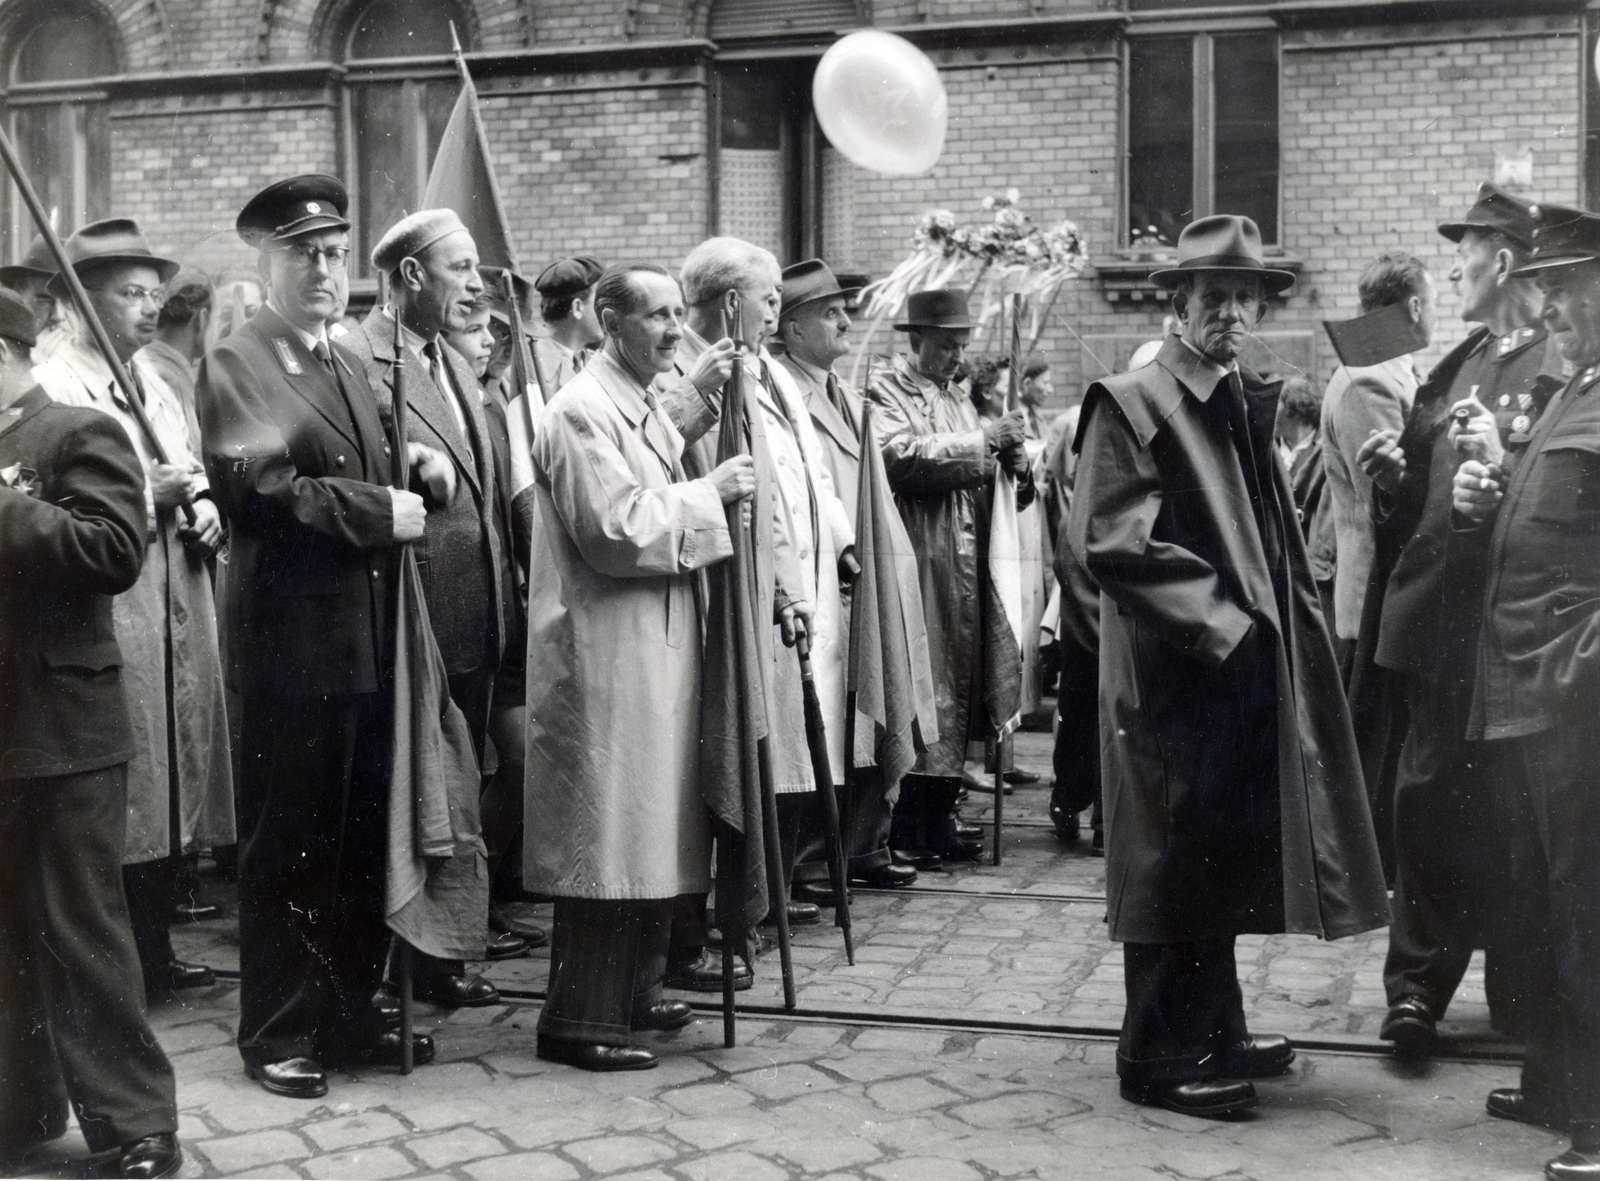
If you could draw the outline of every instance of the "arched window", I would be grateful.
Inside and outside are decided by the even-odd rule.
[[[53,212],[62,237],[88,222],[109,216],[109,138],[104,95],[92,85],[92,80],[118,73],[118,33],[99,7],[90,4],[65,2],[34,11],[10,24],[17,35],[10,42],[6,66],[8,123],[24,166],[46,209]],[[34,234],[33,222],[15,187],[7,183],[6,258],[17,259]]]
[[[446,60],[451,52],[450,24],[453,20],[465,49],[469,32],[454,5],[443,0],[372,0],[356,7],[346,25],[340,55],[349,68],[346,91],[347,169],[352,201],[356,276],[369,275],[371,247],[391,224],[419,207],[429,169],[459,90],[455,68]]]

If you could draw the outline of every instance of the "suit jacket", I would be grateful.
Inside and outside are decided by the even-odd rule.
[[[376,692],[389,654],[394,552],[390,441],[383,431],[374,394],[359,363],[337,342],[329,346],[338,374],[328,372],[283,317],[269,305],[206,354],[197,383],[197,410],[211,488],[230,526],[227,617],[234,632],[232,652],[240,694],[333,695]]]
[[[456,468],[457,494],[449,506],[429,504],[424,536],[413,544],[434,635],[449,674],[454,675],[498,664],[505,635],[502,548],[496,521],[498,495],[493,445],[480,401],[475,375],[458,354],[446,346],[441,353],[462,396],[459,400],[470,436],[464,438],[448,400],[456,395],[440,390],[424,360],[408,351],[403,379],[407,397],[407,441],[424,444],[448,456]],[[377,307],[343,341],[364,368],[367,380],[378,394],[380,411],[386,422],[392,422],[394,342],[394,320]]]
[[[860,433],[864,410],[864,398],[839,377],[837,384],[848,418],[828,398],[825,380],[818,380],[817,369],[798,363],[786,355],[779,359],[800,390],[820,441],[836,492],[851,521],[855,520],[858,497],[860,456]]]
[[[112,599],[136,583],[145,557],[144,471],[120,424],[97,411],[57,405],[38,387],[0,414],[0,703],[0,779],[56,776],[97,770],[128,761],[134,744],[121,679],[121,657],[112,620]]]

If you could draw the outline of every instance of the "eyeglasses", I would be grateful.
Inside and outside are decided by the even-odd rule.
[[[150,289],[135,285],[129,285],[115,290],[111,293],[130,306],[142,306],[147,300],[159,308],[163,303],[160,289]]]
[[[302,244],[290,244],[280,248],[281,252],[297,265],[306,269],[314,268],[319,260],[324,261],[330,271],[345,269],[350,251],[345,247],[320,247]]]

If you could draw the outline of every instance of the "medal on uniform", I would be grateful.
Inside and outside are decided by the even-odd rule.
[[[1523,393],[1518,395],[1518,408],[1525,412],[1531,409],[1533,404],[1533,400],[1531,394]]]
[[[1528,431],[1531,424],[1531,420],[1529,416],[1525,414],[1520,414],[1514,418],[1511,424],[1512,431],[1517,434],[1522,434]]]

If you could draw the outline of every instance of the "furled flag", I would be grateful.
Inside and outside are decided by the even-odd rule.
[[[996,464],[987,554],[987,608],[983,613],[983,689],[989,720],[997,736],[1011,734],[1020,722],[1022,675],[1023,572],[1016,478],[1000,464]],[[1020,368],[1021,298],[1013,296],[1010,389],[1006,410],[1015,407]]]

